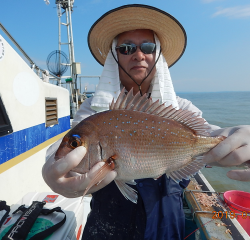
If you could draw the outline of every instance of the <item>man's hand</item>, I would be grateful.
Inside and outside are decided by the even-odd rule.
[[[88,173],[84,174],[79,174],[70,171],[74,168],[79,164],[86,153],[86,148],[80,146],[75,149],[68,154],[63,158],[56,161],[54,159],[54,154],[47,160],[43,167],[42,172],[43,177],[45,181],[53,191],[62,195],[69,198],[73,198],[82,196],[86,188],[89,183],[94,177],[96,171],[104,165],[104,162],[100,162],[93,166],[93,167]],[[88,194],[99,190],[104,187],[112,181],[113,181],[117,174],[115,171],[111,171],[99,184],[92,187],[88,192]]]
[[[227,137],[227,138],[206,154],[203,159],[203,162],[209,164],[213,165],[213,163],[217,163],[221,166],[235,166],[244,165],[248,167],[248,168],[241,170],[232,170],[227,173],[227,176],[232,179],[242,181],[250,181],[250,126],[246,125],[234,127],[219,129],[211,133],[211,136],[215,136],[222,135]]]

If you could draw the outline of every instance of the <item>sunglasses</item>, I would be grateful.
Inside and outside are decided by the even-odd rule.
[[[136,45],[132,43],[128,43],[127,45],[126,43],[119,45],[121,46],[116,47],[116,49],[119,49],[119,52],[124,55],[130,55],[136,52],[138,46],[140,47],[141,52],[143,52],[145,54],[152,54],[156,49],[156,44],[154,43],[150,43],[150,42],[148,43],[142,43],[141,45]]]

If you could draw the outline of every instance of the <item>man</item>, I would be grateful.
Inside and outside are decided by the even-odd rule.
[[[171,104],[175,107],[190,110],[201,116],[201,111],[187,100],[176,97],[169,72],[167,67],[173,65],[183,54],[186,44],[186,36],[185,31],[178,21],[168,14],[158,9],[148,6],[134,4],[136,5],[128,5],[112,10],[104,15],[92,26],[88,37],[90,50],[99,63],[104,64],[103,72],[94,97],[85,101],[81,106],[73,122],[73,126],[83,119],[100,111],[107,110],[112,99],[117,97],[123,85],[128,92],[133,86],[134,93],[140,91],[141,95],[145,93],[154,100],[159,99],[167,105]],[[127,201],[119,191],[112,180],[116,177],[116,172],[112,170],[101,183],[91,188],[88,193],[92,193],[91,212],[84,230],[83,239],[184,239],[184,216],[182,208],[182,189],[187,186],[188,182],[183,180],[179,185],[165,175],[157,179],[138,179],[135,188],[138,192],[138,200],[137,204]],[[104,164],[99,162],[85,175],[75,174],[69,171],[77,166],[86,153],[86,148],[78,147],[62,159],[55,162],[53,154],[59,144],[55,144],[48,151],[49,158],[43,169],[43,176],[48,185],[55,191],[67,197],[80,197],[93,177],[93,173]],[[223,129],[209,124],[211,135],[224,135],[229,137],[221,143],[204,157],[204,162],[209,163],[215,161],[223,165],[238,165],[250,159],[250,127],[246,126]],[[229,172],[227,176],[241,180],[250,181],[250,170],[243,172]]]

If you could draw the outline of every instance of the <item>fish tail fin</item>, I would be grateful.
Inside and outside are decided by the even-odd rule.
[[[97,171],[95,176],[90,182],[85,190],[83,194],[83,198],[84,197],[91,187],[95,185],[95,184],[99,184],[106,176],[106,175],[114,169],[114,164],[112,160],[112,158],[108,159],[102,167]]]
[[[202,154],[192,158],[192,161],[188,163],[179,169],[171,172],[168,172],[166,173],[168,177],[171,177],[174,181],[178,183],[179,182],[183,179],[190,179],[190,177],[194,175],[206,165],[202,160],[203,158],[203,154]],[[201,142],[200,146],[201,145],[204,144],[202,152],[206,152],[208,151],[214,147],[226,138],[227,137],[222,136],[218,136],[216,137],[212,137],[200,138],[197,140]]]
[[[132,201],[133,203],[137,203],[138,195],[137,196],[136,190],[135,190],[129,186],[127,185],[125,181],[119,180],[115,179],[117,180],[114,180],[118,188],[123,195],[126,199]],[[134,183],[131,184],[135,185]]]
[[[181,168],[177,170],[170,172],[166,173],[167,176],[172,178],[175,182],[179,183],[182,179],[186,179],[187,180],[191,178],[191,177],[197,173],[198,173],[199,170],[203,168],[206,164],[202,162],[203,156],[203,155],[193,158],[195,159],[189,163],[185,165]]]

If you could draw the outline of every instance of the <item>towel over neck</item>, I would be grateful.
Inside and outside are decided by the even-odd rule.
[[[120,81],[119,74],[119,68],[117,63],[114,58],[115,57],[117,60],[117,55],[115,47],[117,46],[117,39],[114,39],[112,43],[112,49],[114,57],[112,55],[111,50],[110,50],[106,59],[102,73],[93,98],[91,104],[91,108],[96,111],[99,112],[105,111],[109,109],[109,104],[112,102],[113,98],[116,100],[120,94],[122,86]],[[153,101],[160,100],[160,103],[165,103],[166,107],[167,106],[171,105],[177,109],[179,108],[171,78],[167,62],[161,53],[156,66],[156,72],[154,77],[152,80],[149,90],[151,90],[151,97]],[[156,46],[156,59],[159,55],[160,51],[160,42],[155,33],[154,35]]]

